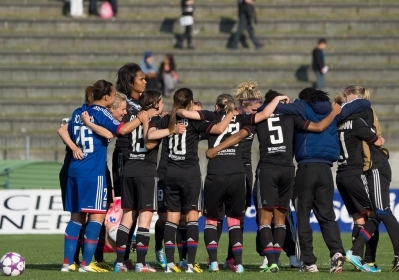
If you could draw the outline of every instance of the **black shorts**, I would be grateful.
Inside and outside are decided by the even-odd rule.
[[[295,173],[295,168],[290,166],[270,166],[272,167],[260,168],[257,171],[257,185],[255,186],[256,190],[256,196],[258,208],[264,208],[268,209],[277,208],[281,208],[288,209],[293,190],[294,179]]]
[[[113,180],[114,193],[115,197],[120,197],[121,195],[121,189],[123,185],[123,174],[124,158],[122,153],[117,149],[115,149],[113,154],[112,157],[112,182]]]
[[[244,165],[245,178],[246,194],[246,208],[251,207],[252,192],[253,186],[253,176],[252,165],[248,164],[249,165]]]
[[[237,173],[239,174],[223,175],[208,175],[205,180],[204,191],[204,204],[203,215],[209,218],[223,220],[225,214],[227,217],[240,218],[245,215],[245,197],[246,193],[245,180],[245,173]]]
[[[372,205],[370,200],[368,191],[367,182],[365,175],[354,175],[346,177],[336,178],[336,182],[337,188],[341,196],[347,210],[350,215],[357,213],[364,214],[372,210]]]
[[[158,208],[157,212],[160,213],[166,213],[167,211],[165,200],[165,182],[164,178],[158,178],[157,189],[157,198]]]
[[[61,190],[61,194],[63,209],[65,212],[65,203],[66,191],[68,179],[68,166],[67,166],[64,164],[61,169],[59,175],[60,186]]]
[[[142,210],[153,211],[157,211],[157,177],[123,177],[124,184],[121,197],[122,208],[126,210],[136,210],[140,211]]]
[[[374,169],[369,170],[366,174],[370,195],[370,198],[372,202],[374,209],[384,210],[384,211],[390,207],[390,195],[389,190],[391,179],[392,174],[390,166],[388,165],[382,167]]]
[[[165,199],[167,210],[171,212],[181,212],[186,213],[193,210],[201,211],[202,202],[201,195],[202,185],[200,176],[192,177],[171,177],[165,176]]]

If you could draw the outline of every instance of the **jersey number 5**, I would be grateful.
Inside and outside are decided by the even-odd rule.
[[[277,139],[275,135],[270,135],[271,144],[280,144],[284,142],[282,130],[281,126],[275,126],[274,127],[273,122],[277,122],[280,121],[279,117],[273,117],[267,119],[268,123],[269,131],[277,131]]]

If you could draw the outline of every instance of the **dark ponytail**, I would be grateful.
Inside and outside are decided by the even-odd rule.
[[[174,102],[173,105],[172,109],[170,113],[170,119],[168,128],[171,134],[173,132],[176,124],[177,118],[176,114],[179,109],[189,109],[188,107],[190,106],[191,102],[193,99],[193,93],[191,89],[187,88],[179,88],[175,93],[173,97]]]

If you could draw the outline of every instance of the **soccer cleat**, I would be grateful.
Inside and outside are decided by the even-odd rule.
[[[217,262],[216,261],[211,263],[210,264],[208,268],[208,271],[211,272],[217,272],[219,271],[219,267]]]
[[[115,263],[113,271],[117,273],[124,272],[128,272],[128,269],[125,264],[121,263]]]
[[[78,265],[77,267],[76,263],[74,263],[70,265],[66,264],[63,264],[62,269],[61,267],[61,272],[73,272],[78,271]]]
[[[174,273],[172,272],[178,273],[182,271],[173,263],[168,263],[170,264],[167,264],[165,271],[165,273]]]
[[[365,271],[365,268],[363,266],[362,260],[360,256],[353,255],[351,250],[348,250],[346,253],[346,259],[356,268],[362,271]]]
[[[330,273],[341,273],[342,271],[342,267],[345,261],[345,259],[343,255],[341,253],[337,252],[337,254],[336,252],[332,258],[331,257],[330,264]]]
[[[279,268],[277,264],[271,264],[271,265],[267,267],[260,272],[264,273],[277,273],[279,272]]]
[[[211,266],[210,258],[208,257],[207,256],[206,261],[207,268],[209,268],[210,264]]]
[[[393,262],[392,261],[393,266],[391,270],[391,272],[399,272],[399,257],[397,256],[395,256]]]
[[[268,260],[266,256],[265,256],[260,267],[259,268],[263,269],[267,267],[268,265]]]
[[[243,273],[244,271],[244,267],[240,264],[235,266],[234,265],[233,271],[236,273]]]
[[[144,265],[140,263],[137,263],[135,267],[135,272],[142,273],[155,272],[157,271],[148,264]]]
[[[129,259],[127,260],[126,260],[123,262],[126,267],[128,271],[132,271],[136,268],[135,267],[130,259]]]
[[[185,270],[187,267],[187,260],[184,259],[180,261],[178,265],[178,266],[181,270]]]
[[[198,264],[193,264],[195,265],[189,264],[187,264],[187,267],[185,271],[187,273],[203,273],[203,271]]]
[[[381,272],[381,269],[379,268],[373,263],[367,264],[369,263],[364,263],[363,266],[364,270],[363,271],[371,273],[376,273]]]
[[[301,261],[298,259],[297,258],[295,255],[293,255],[289,257],[290,259],[290,268],[300,268],[302,265]]]
[[[235,263],[233,258],[229,259],[225,259],[227,260],[225,261],[223,267],[226,269],[230,269],[234,270],[234,263]]]
[[[112,266],[111,266],[104,261],[98,262],[97,261],[93,263],[95,264],[95,265],[100,268],[105,269],[109,271],[112,271],[113,270]]]
[[[316,264],[309,265],[305,265],[305,264],[301,266],[298,271],[303,272],[319,272]]]
[[[165,269],[167,265],[166,256],[165,258],[164,251],[162,249],[160,250],[155,250],[156,261],[158,265],[159,266],[163,269]]]
[[[88,266],[80,265],[79,268],[79,270],[77,271],[82,272],[108,272],[108,270],[100,268],[101,267],[96,266],[94,262],[90,263]]]

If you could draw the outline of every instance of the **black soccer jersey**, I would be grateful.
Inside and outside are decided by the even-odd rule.
[[[242,161],[244,165],[251,165],[252,163],[252,146],[254,138],[256,134],[256,126],[247,126],[247,127],[252,133],[250,134],[244,139],[240,142],[241,148],[241,155]]]
[[[163,141],[167,140],[168,144],[168,163],[166,176],[171,177],[182,177],[201,176],[199,164],[198,149],[199,135],[202,133],[209,133],[213,126],[213,123],[206,121],[198,121],[177,117],[177,122],[186,125],[186,131],[182,134],[176,134],[170,135],[165,139]],[[157,124],[157,129],[164,129],[168,128],[170,115],[165,115]]]
[[[162,144],[159,162],[158,161],[157,176],[158,178],[162,179],[165,177],[167,169],[168,155],[169,155],[168,150],[168,137],[166,137],[162,139]]]
[[[364,162],[362,152],[362,140],[366,141],[371,144],[378,140],[378,137],[373,129],[361,118],[357,118],[355,119],[348,119],[338,125],[338,135],[340,147],[340,156],[338,162],[337,178],[356,175],[361,175],[363,172],[363,164]]]
[[[146,149],[144,141],[143,126],[142,124],[130,133],[131,139],[131,145],[129,151],[128,159],[124,166],[124,177],[148,176],[155,177],[157,176],[156,165],[157,164],[158,144],[154,149],[148,150]],[[155,125],[161,118],[157,116],[151,119],[150,124]],[[131,119],[137,118],[133,114]]]
[[[242,158],[241,142],[238,144],[218,152],[218,156],[208,161],[207,174],[220,175],[226,175],[244,172]],[[211,148],[215,147],[233,134],[237,133],[242,128],[247,130],[250,135],[252,135],[251,126],[246,126],[254,124],[256,114],[240,114],[233,117],[228,126],[222,134],[218,135],[209,135],[208,143],[208,147]],[[225,112],[214,112],[210,114],[209,111],[202,111],[200,114],[202,118],[205,118],[215,123],[218,123],[223,120],[225,116]]]
[[[260,168],[270,165],[293,166],[293,148],[294,130],[306,130],[310,122],[299,116],[272,114],[269,118],[257,124],[256,129],[258,137],[260,154],[259,163]]]
[[[123,135],[118,135],[115,145],[116,148],[123,152],[124,155],[126,159],[129,157],[129,153],[131,145],[131,141],[132,137],[130,132],[129,134]],[[127,114],[124,116],[122,121],[125,123],[128,122],[133,119],[132,116],[136,116],[140,111],[141,110],[141,106],[139,105],[138,100],[132,98],[128,98],[127,103]]]

